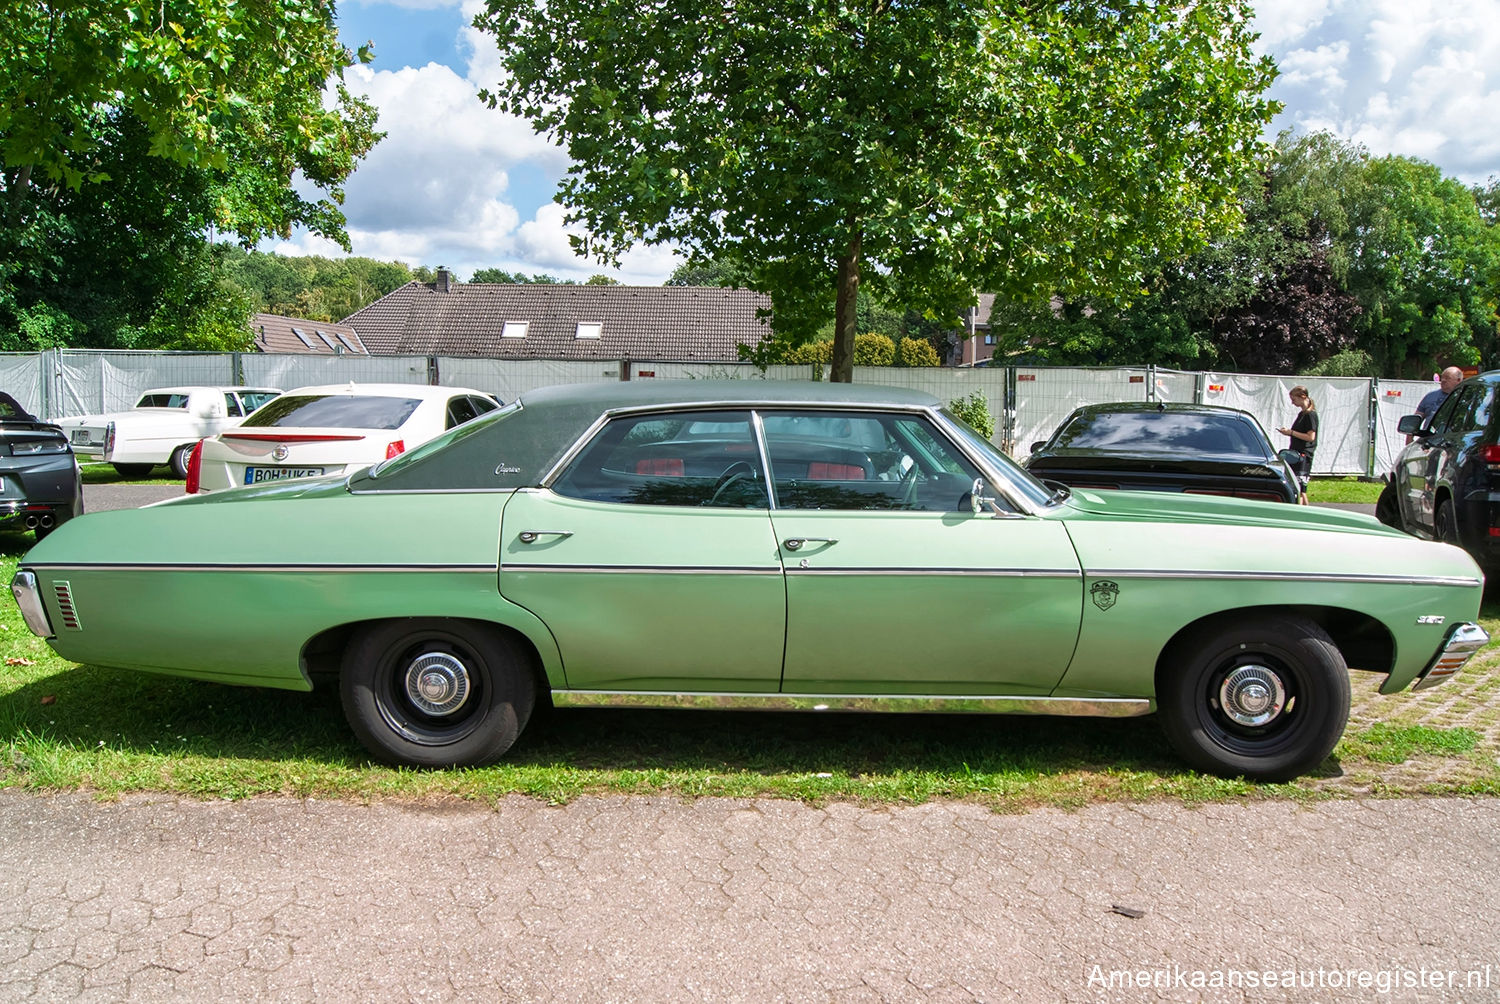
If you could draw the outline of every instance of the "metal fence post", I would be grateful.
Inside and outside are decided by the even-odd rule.
[[[1017,377],[1017,367],[1008,365],[1005,369],[1005,384],[1002,423],[1002,441],[1000,445],[1001,450],[1009,455],[1014,455],[1018,400]]]

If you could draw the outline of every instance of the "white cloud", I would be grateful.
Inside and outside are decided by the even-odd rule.
[[[1336,0],[1308,6],[1277,0],[1259,7],[1256,22],[1263,34],[1259,49],[1274,56],[1283,72],[1270,92],[1286,106],[1273,128],[1326,129],[1345,139],[1363,144],[1375,155],[1397,154],[1433,161],[1447,174],[1474,184],[1500,173],[1500,138],[1494,126],[1500,115],[1500,0]]]

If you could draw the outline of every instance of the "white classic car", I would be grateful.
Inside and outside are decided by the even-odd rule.
[[[252,412],[282,392],[276,388],[185,386],[145,390],[131,411],[63,418],[56,423],[66,431],[75,454],[82,460],[109,461],[122,476],[137,477],[148,474],[155,465],[168,464],[176,477],[186,476],[188,456],[199,441],[239,425]]]

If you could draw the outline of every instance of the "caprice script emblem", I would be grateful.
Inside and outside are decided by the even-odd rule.
[[[1090,591],[1092,600],[1099,609],[1108,610],[1115,604],[1119,590],[1117,583],[1110,580],[1099,580],[1092,586]]]
[[[507,465],[502,461],[495,469],[495,475],[514,474],[520,473],[520,468]]]

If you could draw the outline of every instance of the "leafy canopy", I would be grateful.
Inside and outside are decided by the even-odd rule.
[[[1088,291],[1128,291],[1138,283],[1143,264],[1191,249],[1237,222],[1236,190],[1275,106],[1260,96],[1275,73],[1269,61],[1253,57],[1242,0],[1056,4],[1014,0],[833,0],[719,0],[489,0],[474,24],[497,38],[507,76],[482,96],[557,138],[573,161],[557,197],[592,234],[580,249],[610,262],[635,242],[676,242],[697,258],[744,261],[753,286],[773,295],[777,335],[798,343],[833,317],[836,322],[834,379],[848,379],[860,283],[933,316],[973,300],[977,288],[1024,301]]]

